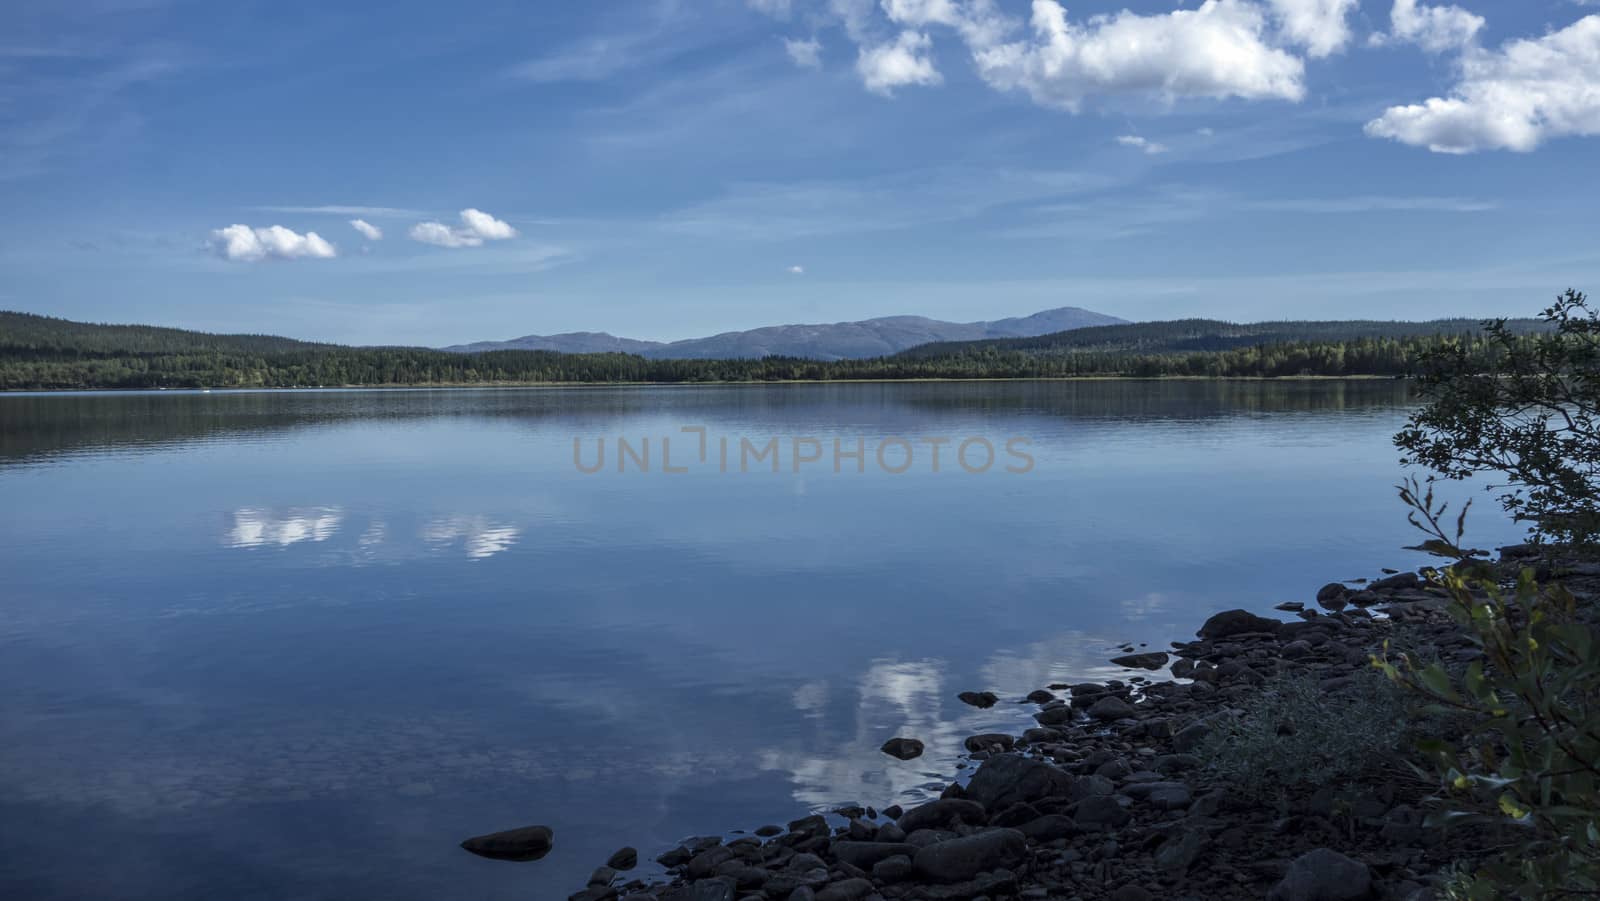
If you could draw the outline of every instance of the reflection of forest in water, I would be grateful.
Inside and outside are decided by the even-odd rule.
[[[464,389],[238,392],[167,392],[0,395],[0,463],[32,462],[57,455],[100,451],[149,452],[175,445],[299,429],[333,426],[353,420],[419,421],[436,417],[502,420],[540,427],[559,421],[578,433],[602,431],[613,417],[645,413],[681,418],[687,424],[826,431],[844,424],[891,433],[896,424],[911,421],[926,430],[929,413],[950,418],[951,427],[996,415],[1063,419],[1205,421],[1281,413],[1322,413],[1389,408],[1410,403],[1415,388],[1403,380],[1096,380],[1016,382],[861,383],[596,388]]]

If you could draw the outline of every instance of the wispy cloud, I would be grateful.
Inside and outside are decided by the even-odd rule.
[[[284,205],[250,207],[251,211],[291,214],[367,217],[372,218],[409,218],[426,215],[425,212],[412,209],[391,207],[354,205],[314,205],[306,206]]]
[[[1167,152],[1168,148],[1163,144],[1151,141],[1141,136],[1135,135],[1121,135],[1116,138],[1117,143],[1138,149],[1149,155],[1155,155]]]

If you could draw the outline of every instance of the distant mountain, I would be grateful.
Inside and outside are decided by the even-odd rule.
[[[334,346],[268,335],[248,334],[214,334],[181,329],[139,325],[119,325],[88,323],[21,312],[0,311],[0,350],[53,352],[65,350],[80,354],[109,353],[175,353],[220,352],[266,353],[330,349]]]
[[[583,332],[546,336],[532,335],[500,342],[480,342],[443,348],[447,351],[469,353],[502,350],[549,350],[570,353],[625,352],[655,359],[751,359],[772,356],[796,357],[820,360],[863,359],[888,355],[931,342],[960,342],[999,338],[1029,337],[1093,326],[1124,324],[1126,320],[1074,307],[1061,307],[1024,317],[966,323],[956,323],[915,316],[898,316],[830,324],[780,325],[665,343],[621,338],[605,333]]]
[[[1265,344],[1312,341],[1342,342],[1427,335],[1480,334],[1483,323],[1480,319],[1451,318],[1426,321],[1374,320],[1297,320],[1242,323],[1204,319],[1173,320],[1075,328],[1051,333],[921,344],[896,355],[903,359],[936,359],[973,354],[1013,352],[1042,357],[1089,353],[1112,354],[1168,354],[1222,351]],[[1533,319],[1509,319],[1506,326],[1513,334],[1532,334],[1550,331],[1549,323]]]

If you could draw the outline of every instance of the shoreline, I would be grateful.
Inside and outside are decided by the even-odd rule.
[[[1392,637],[1459,663],[1477,654],[1442,609],[1442,596],[1411,571],[1324,586],[1314,601],[1278,604],[1286,621],[1233,609],[1209,616],[1193,640],[1175,641],[1165,650],[1127,648],[1113,660],[1130,674],[1107,682],[1044,685],[1022,698],[963,692],[965,703],[1032,705],[1038,725],[1018,735],[990,733],[966,737],[957,779],[937,799],[909,809],[850,806],[743,833],[694,838],[653,857],[667,872],[666,878],[628,878],[641,852],[623,847],[569,901],[930,901],[1069,898],[1144,901],[1160,897],[1426,901],[1435,897],[1456,861],[1481,858],[1494,848],[1482,831],[1425,826],[1426,799],[1437,784],[1405,774],[1399,760],[1341,761],[1343,733],[1383,726],[1382,679],[1369,660]],[[1295,744],[1284,728],[1333,757],[1280,776],[1305,780],[1277,785],[1240,774],[1255,751]],[[1316,718],[1282,726],[1261,745],[1238,744],[1239,725],[1282,715],[1273,699],[1299,692]],[[1600,567],[1589,563],[1560,580],[1589,604],[1600,600]],[[921,743],[908,733],[885,744],[883,753],[909,762],[922,754]],[[1511,573],[1532,562],[1524,546],[1502,548],[1501,571]],[[1389,737],[1397,746],[1412,721],[1400,719]]]
[[[332,386],[137,388],[100,387],[94,388],[0,388],[0,395],[127,394],[272,393],[276,392],[476,390],[495,389],[524,390],[528,389],[667,388],[741,387],[767,385],[928,384],[1054,383],[1059,382],[1215,382],[1276,383],[1366,381],[1411,381],[1409,376],[1357,374],[1353,375],[1237,376],[1133,376],[1125,375],[1004,378],[807,379],[691,381],[533,382],[425,383],[357,384]]]

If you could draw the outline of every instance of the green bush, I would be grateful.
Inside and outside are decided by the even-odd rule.
[[[1492,567],[1461,548],[1466,510],[1457,518],[1453,536],[1441,524],[1446,508],[1413,480],[1401,488],[1401,497],[1412,509],[1411,520],[1431,536],[1425,546],[1434,554],[1454,560],[1449,568],[1429,571],[1429,581],[1448,594],[1448,610],[1483,656],[1456,675],[1440,665],[1386,653],[1373,662],[1389,679],[1424,698],[1431,709],[1465,715],[1465,728],[1449,737],[1430,737],[1417,745],[1431,763],[1439,786],[1432,823],[1487,823],[1511,837],[1507,847],[1452,883],[1452,891],[1461,898],[1557,898],[1600,894],[1600,639],[1589,611],[1580,607],[1572,594],[1560,585],[1539,586],[1530,570],[1523,570],[1513,588],[1502,588]]]

